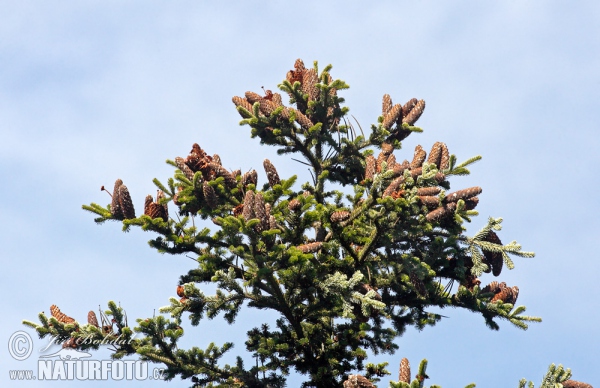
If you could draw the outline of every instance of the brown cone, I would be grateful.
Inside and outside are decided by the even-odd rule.
[[[368,155],[365,159],[366,166],[365,169],[365,180],[372,180],[375,174],[376,170],[376,161],[373,155]]]
[[[439,170],[443,171],[449,168],[449,161],[450,157],[448,149],[445,143],[442,143],[440,161]]]
[[[491,267],[494,276],[499,276],[501,272],[503,265],[503,255],[499,252],[483,251],[485,260]],[[502,245],[502,242],[494,231],[490,231],[486,237],[482,240],[495,244]]]
[[[254,201],[254,211],[256,216],[261,222],[257,226],[258,233],[266,230],[268,230],[269,226],[269,215],[267,214],[264,199],[262,193],[259,192],[255,194]]]
[[[343,383],[343,388],[376,388],[376,386],[369,380],[365,377],[361,375],[349,375],[348,379]]]
[[[444,201],[447,203],[450,202],[456,202],[460,199],[466,200],[467,199],[479,195],[482,191],[481,187],[480,187],[474,186],[476,187],[473,187],[461,190],[451,193],[446,196]]]
[[[564,388],[593,388],[592,385],[582,382],[571,380],[566,380],[561,383],[563,387]]]
[[[423,100],[419,100],[410,111],[402,120],[403,123],[408,123],[406,124],[412,125],[419,119],[425,108],[425,101]]]
[[[245,94],[245,96],[248,102],[253,105],[256,102],[260,102],[263,98],[263,97],[256,93],[249,91],[248,90]]]
[[[404,176],[400,176],[391,181],[391,182],[388,186],[384,191],[381,197],[385,197],[390,196],[396,191],[397,191],[401,184],[404,183]]]
[[[208,206],[213,209],[217,207],[218,203],[217,197],[214,188],[207,183],[208,182],[203,182],[203,190],[204,198]]]
[[[265,159],[263,163],[264,167],[269,183],[270,186],[273,187],[281,183],[278,173],[276,169],[269,159]]]
[[[397,122],[402,113],[402,107],[400,104],[396,104],[385,114],[383,118],[382,125],[385,129],[390,130],[394,124],[395,123]]]
[[[425,296],[427,295],[427,291],[423,282],[416,274],[415,272],[411,271],[409,275],[410,280],[416,291],[420,296]]]
[[[66,324],[74,323],[75,319],[72,318],[61,312],[59,308],[55,305],[52,305],[50,308],[51,315],[55,318],[60,322]]]
[[[125,219],[131,219],[135,218],[135,212],[131,197],[127,188],[124,184],[119,187],[119,193],[118,197],[121,210]]]
[[[477,197],[471,197],[473,198],[466,199],[465,202],[465,210],[471,210],[475,209],[479,202],[479,198]]]
[[[333,213],[330,218],[333,223],[338,223],[344,221],[350,217],[350,212],[346,211],[337,211]]]
[[[383,151],[382,153],[381,151],[376,160],[376,170],[378,173],[382,172],[382,165],[385,161],[387,165],[387,160],[389,155],[386,155]]]
[[[249,221],[251,219],[255,218],[254,207],[254,197],[255,199],[254,193],[252,190],[248,190],[245,195],[243,205],[243,213],[242,213],[245,220],[245,221]]]
[[[428,157],[427,160],[430,164],[431,163],[435,164],[438,168],[439,169],[442,151],[442,144],[444,144],[440,142],[436,142],[432,147]]]
[[[115,218],[119,219],[123,219],[123,212],[121,208],[119,197],[119,189],[123,182],[121,179],[117,179],[115,182],[114,188],[112,196],[111,211],[112,216]]]
[[[444,206],[438,208],[428,213],[426,217],[427,221],[430,222],[438,221],[452,214],[456,208],[456,204],[452,203],[451,203]]]
[[[392,100],[389,94],[384,94],[382,102],[382,116],[384,116],[392,109],[393,103],[392,105]]]
[[[420,201],[420,202],[429,208],[435,209],[435,208],[439,207],[439,198],[436,196],[420,196],[418,197]]]
[[[93,325],[91,326],[99,327],[98,321],[96,315],[94,311],[89,311],[88,314],[87,318],[88,324]]]
[[[257,173],[255,170],[251,170],[251,171],[244,173],[242,177],[242,184],[245,188],[248,184],[254,184],[256,187],[257,183]]]
[[[304,253],[314,253],[321,249],[322,245],[322,242],[314,242],[312,243],[304,244],[297,247],[299,249]]]
[[[310,119],[301,112],[298,110],[294,110],[293,108],[289,108],[295,112],[296,120],[300,125],[303,128],[307,130],[314,126],[314,125]]]
[[[400,363],[399,374],[399,381],[406,383],[410,383],[411,374],[410,369],[410,364],[408,359],[403,357]]]
[[[241,112],[240,111],[240,115],[244,118],[248,118],[252,116],[253,110],[252,105],[247,99],[235,96],[232,99],[233,103],[238,107],[242,107],[247,110],[250,114],[250,116]]]
[[[402,115],[403,117],[407,116],[414,107],[418,102],[419,101],[415,98],[413,98],[406,102],[402,108]]]
[[[303,74],[302,85],[302,90],[304,94],[308,94],[309,101],[316,101],[319,96],[319,89],[315,86],[318,82],[318,76],[315,70],[313,68],[305,70]]]
[[[442,190],[438,187],[425,187],[421,188],[417,188],[417,195],[422,196],[433,196],[438,195],[441,191]]]
[[[300,210],[301,206],[301,202],[296,199],[292,199],[288,204],[288,209],[291,211],[295,211],[293,212]]]
[[[185,164],[185,160],[184,159],[180,157],[175,157],[175,162],[180,171],[185,175],[188,180],[192,181],[194,176],[194,172]]]
[[[422,147],[421,145],[416,145],[413,160],[411,163],[411,169],[415,169],[421,167],[426,158],[426,153]]]

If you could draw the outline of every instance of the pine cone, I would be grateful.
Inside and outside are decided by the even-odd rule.
[[[474,186],[476,187],[474,187],[469,188],[465,189],[454,192],[447,195],[444,200],[446,202],[456,202],[460,199],[466,200],[466,199],[479,195],[482,191],[481,187]]]
[[[343,383],[343,387],[346,388],[376,388],[376,386],[369,380],[365,377],[361,375],[349,375],[348,379]]]
[[[427,221],[430,222],[438,221],[450,215],[454,212],[456,208],[456,204],[454,203],[450,203],[438,208],[428,213],[426,217]]]
[[[300,125],[303,128],[307,130],[314,126],[314,125],[310,119],[301,112],[292,108],[289,108],[295,112],[296,120]]]
[[[280,184],[281,182],[277,171],[273,164],[271,163],[269,159],[265,159],[263,163],[264,167],[269,183],[269,184],[272,188],[276,185]]]
[[[250,91],[246,91],[248,92],[245,92],[245,96],[249,103],[253,105],[254,105],[255,102],[259,102],[264,99],[263,98],[263,97],[256,93]]]
[[[397,191],[401,184],[404,183],[404,176],[400,176],[391,181],[391,182],[388,186],[384,191],[382,195],[382,197],[384,197],[391,196],[393,192]]]
[[[439,207],[439,198],[436,196],[418,196],[420,202],[429,208],[435,208]]]
[[[393,167],[394,175],[396,176],[403,175],[404,171],[410,168],[410,163],[406,160],[401,164],[396,163]]]
[[[222,162],[220,156],[218,154],[214,154],[212,157],[212,162],[220,166],[222,166]]]
[[[166,198],[165,193],[161,190],[157,190],[157,196],[156,203],[162,206],[164,210],[164,215],[166,216],[162,219],[167,220],[168,218],[168,205],[167,203],[161,204],[161,200]]]
[[[207,183],[208,182],[203,182],[203,190],[204,198],[208,206],[212,209],[216,208],[218,205],[218,201],[214,188]]]
[[[442,144],[440,162],[439,166],[439,170],[443,171],[449,168],[449,161],[450,157],[448,149],[445,143],[440,143]]]
[[[316,101],[319,96],[319,89],[315,86],[318,82],[318,76],[315,70],[313,68],[305,70],[303,74],[302,85],[302,89],[303,93],[308,95],[309,101]]]
[[[394,154],[390,154],[388,158],[386,164],[387,162],[387,170],[394,170],[394,169],[397,164],[396,159]]]
[[[91,326],[99,327],[98,321],[96,315],[94,311],[89,311],[87,316],[88,324],[93,325]]]
[[[251,219],[255,218],[254,205],[255,198],[254,193],[252,190],[248,190],[245,195],[243,205],[243,217],[245,221],[249,221]]]
[[[489,284],[482,288],[481,292],[484,293],[492,293],[496,294],[496,293],[500,292],[501,289],[500,285],[497,281],[493,281],[489,283]]]
[[[365,175],[365,180],[372,180],[375,174],[376,170],[376,163],[375,159],[373,155],[368,155],[365,159],[366,164]]]
[[[432,147],[428,157],[427,161],[436,165],[439,170],[440,164],[440,162],[442,154],[442,144],[444,144],[440,142],[436,142]]]
[[[254,184],[256,187],[257,183],[257,173],[254,169],[250,171],[245,173],[242,177],[242,184],[245,188],[248,184]]]
[[[392,105],[392,100],[389,94],[384,94],[382,104],[382,116],[384,116],[392,109],[393,103]]]
[[[413,98],[406,102],[402,108],[402,117],[406,117],[415,106],[418,102],[419,101],[415,98]]]
[[[402,358],[401,363],[400,361],[399,376],[399,381],[406,383],[410,383],[411,378],[410,365],[409,360],[406,358]]]
[[[566,380],[561,383],[563,387],[564,388],[593,388],[592,385],[582,382],[572,380],[568,379],[570,380]]]
[[[269,229],[277,229],[279,228],[276,221],[275,217],[273,215],[269,215]]]
[[[260,112],[264,114],[264,115],[268,117],[269,116],[278,108],[278,105],[274,102],[263,99],[259,101],[260,106],[259,107]]]
[[[336,211],[331,215],[330,220],[334,223],[338,223],[344,221],[350,217],[350,212],[346,211]]]
[[[213,163],[209,163],[209,168],[214,172],[217,177],[223,177],[225,185],[229,188],[233,188],[237,186],[237,181],[234,175],[222,166],[223,165]]]
[[[243,113],[238,109],[238,111],[243,118],[248,118],[252,117],[253,109],[252,104],[250,104],[248,100],[240,97],[234,96],[232,99],[233,103],[237,106],[235,107],[241,107],[247,110],[250,114],[250,115]]]
[[[178,285],[177,287],[177,291],[176,291],[178,296],[181,297],[185,297],[185,291],[183,285]]]
[[[396,123],[401,116],[402,112],[402,106],[398,104],[396,104],[385,114],[383,118],[382,125],[385,129],[390,130],[394,124],[395,123]]]
[[[411,169],[416,169],[422,166],[422,165],[426,158],[426,153],[423,149],[421,145],[417,145],[415,149],[413,160],[411,163]]]
[[[419,119],[425,108],[425,101],[423,100],[419,100],[410,111],[402,120],[403,123],[406,123],[412,126]]]
[[[194,176],[194,172],[185,164],[185,160],[184,159],[180,157],[175,157],[175,162],[180,171],[185,175],[188,180],[192,181]]]
[[[292,199],[288,204],[288,209],[295,212],[301,209],[301,202],[296,199]]]
[[[426,290],[424,282],[420,279],[414,271],[410,271],[409,276],[410,280],[416,291],[418,295],[423,296],[427,296],[427,290]]]
[[[494,276],[499,276],[501,272],[503,265],[503,258],[502,253],[483,250],[485,261],[491,266],[492,270]],[[495,244],[502,245],[502,242],[494,231],[490,231],[486,237],[482,240]]]
[[[441,191],[442,190],[438,187],[425,187],[421,188],[417,188],[417,195],[422,196],[433,196],[438,195]]]
[[[473,198],[466,199],[465,202],[465,210],[471,210],[475,209],[479,202],[479,198],[477,197],[471,197]]]
[[[121,179],[117,179],[115,182],[114,188],[112,196],[111,211],[111,215],[115,218],[121,220],[123,219],[123,212],[120,205],[119,194],[119,189],[123,182]]]
[[[376,160],[376,171],[379,173],[383,172],[382,171],[382,166],[385,161],[387,165],[387,160],[389,156],[390,155],[386,155],[383,151],[382,153],[381,151]]]
[[[304,253],[314,253],[321,249],[322,245],[322,242],[314,242],[312,243],[304,244],[297,247],[299,249]]]
[[[119,187],[119,193],[118,197],[120,208],[122,212],[124,219],[131,219],[135,218],[135,212],[131,197],[127,188],[124,184]]]
[[[60,322],[66,324],[74,323],[75,319],[72,318],[61,312],[59,308],[55,305],[52,305],[50,308],[51,315],[55,318]]]
[[[256,217],[261,221],[257,226],[257,232],[261,232],[269,229],[269,215],[267,214],[264,199],[261,192],[255,193],[254,202],[254,209]]]
[[[283,105],[282,100],[281,94],[277,93],[273,93],[271,100],[274,103],[278,106],[282,106]]]

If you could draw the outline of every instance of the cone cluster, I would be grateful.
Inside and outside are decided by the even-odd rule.
[[[389,130],[393,133],[388,140],[397,140],[401,141],[410,135],[411,131],[402,128],[402,124],[405,123],[411,126],[420,118],[425,108],[425,101],[414,98],[410,100],[403,105],[399,104],[394,105],[391,98],[388,94],[383,95],[382,108],[382,117],[383,115],[382,125],[385,129]]]
[[[160,202],[161,199],[165,198],[165,193],[161,190],[157,190],[156,200],[153,200],[152,195],[147,195],[145,201],[144,210],[144,214],[149,216],[153,219],[157,218],[161,218],[165,221],[168,220],[168,206],[166,203],[162,204]]]
[[[517,300],[519,292],[518,286],[508,287],[505,282],[499,283],[497,281],[493,281],[483,288],[481,292],[488,293],[493,293],[494,295],[491,300],[492,303],[499,300],[505,303],[515,304]]]
[[[346,388],[375,388],[375,385],[369,380],[365,377],[361,375],[349,375],[348,379],[343,383],[343,387]]]

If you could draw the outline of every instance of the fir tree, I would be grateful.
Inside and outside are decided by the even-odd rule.
[[[131,328],[123,309],[111,301],[98,320],[95,312],[88,313],[88,324],[80,324],[52,305],[50,318],[40,313],[41,325],[26,321],[42,337],[55,334],[64,345],[86,350],[99,348],[93,341],[77,342],[77,338],[116,339],[114,359],[137,353],[141,359],[165,364],[167,380],[176,376],[191,380],[196,387],[283,387],[290,370],[307,376],[303,387],[372,387],[388,373],[386,364],[365,364],[367,352],[392,354],[399,348],[395,341],[410,326],[421,328],[439,323],[441,316],[428,310],[432,307],[459,307],[481,315],[489,329],[498,330],[500,320],[524,329],[541,319],[524,315],[525,307],[516,305],[520,288],[496,281],[481,285],[483,273],[498,277],[504,268],[513,269],[512,256],[534,257],[515,241],[504,245],[499,236],[502,218],[489,218],[485,227],[470,237],[463,224],[478,214],[480,187],[449,189],[452,176],[470,174],[468,167],[482,157],[476,156],[459,163],[443,142],[435,142],[428,151],[419,144],[412,155],[400,152],[403,139],[422,130],[415,125],[425,108],[425,101],[414,99],[396,105],[388,94],[383,96],[381,115],[367,133],[350,119],[340,92],[349,86],[330,75],[331,66],[307,68],[299,59],[278,88],[290,99],[284,106],[282,95],[267,90],[262,94],[248,92],[232,100],[252,135],[263,144],[276,147],[280,155],[291,154],[310,169],[312,180],[296,186],[296,176],[281,178],[273,162],[267,159],[263,164],[268,181],[259,183],[257,171],[231,171],[224,167],[219,154],[210,155],[196,143],[187,156],[166,161],[177,169],[165,185],[155,178],[158,194],[146,196],[143,215],[136,216],[129,191],[120,179],[116,181],[110,204],[105,207],[94,203],[82,207],[97,215],[96,223],[114,220],[122,222],[124,231],[136,226],[159,235],[149,244],[161,253],[194,255],[199,265],[180,278],[177,294],[161,312],[171,315],[141,319]],[[242,308],[269,309],[281,315],[273,328],[266,324],[249,330],[245,348],[257,358],[257,366],[246,367],[239,356],[236,365],[219,365],[219,358],[233,346],[229,343],[185,350],[176,345],[184,332],[180,325],[187,317],[193,325],[221,314],[231,324]],[[391,381],[390,387],[424,387],[427,360],[423,360],[412,376],[408,359],[402,359],[397,382]],[[552,366],[541,387],[567,385],[570,371]],[[208,282],[217,285],[216,295],[205,295],[201,287]],[[201,219],[213,222],[200,229]],[[132,340],[134,331],[143,335]]]

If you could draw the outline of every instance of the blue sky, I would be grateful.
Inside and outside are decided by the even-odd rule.
[[[453,179],[453,188],[482,186],[480,215],[468,229],[472,233],[484,225],[488,216],[505,217],[502,241],[516,240],[538,255],[533,259],[516,258],[514,271],[503,271],[500,279],[520,288],[519,304],[527,305],[527,313],[545,319],[524,332],[503,323],[499,332],[488,331],[482,318],[456,310],[443,311],[449,318],[421,332],[410,330],[398,340],[400,350],[388,360],[394,379],[400,357],[408,357],[413,365],[428,357],[430,383],[455,388],[474,382],[480,387],[514,387],[523,376],[537,383],[552,361],[572,368],[576,380],[599,383],[595,364],[600,352],[596,281],[600,266],[597,250],[599,205],[594,193],[599,187],[593,172],[599,162],[600,76],[600,5],[591,1],[475,2],[381,2],[369,5],[354,1],[287,3],[231,2],[225,5],[190,2],[127,1],[0,2],[0,169],[3,185],[0,195],[2,263],[0,282],[5,300],[0,338],[6,342],[12,333],[25,328],[19,323],[56,304],[80,321],[87,313],[110,300],[120,301],[131,319],[149,317],[174,294],[178,278],[195,264],[188,258],[159,255],[145,244],[152,236],[137,230],[124,234],[117,223],[95,226],[92,215],[81,210],[81,204],[109,202],[109,197],[98,189],[120,177],[128,186],[139,214],[145,195],[155,192],[153,177],[165,180],[174,170],[163,161],[186,155],[195,141],[210,153],[219,153],[226,168],[258,169],[268,156],[284,177],[294,174],[307,178],[299,165],[250,139],[248,127],[241,127],[230,97],[263,87],[274,90],[297,58],[333,65],[333,76],[345,80],[352,88],[343,93],[351,112],[365,128],[377,120],[384,92],[401,102],[413,97],[426,99],[428,107],[419,122],[425,133],[409,137],[396,157],[409,158],[418,143],[428,150],[435,141],[444,141],[460,161],[480,153],[483,157],[468,177]],[[249,310],[230,328],[218,319],[186,330],[186,344],[204,347],[210,342],[238,341],[233,353],[243,350],[244,333],[264,317]],[[15,362],[6,351],[0,352],[0,381],[8,382],[8,369],[34,369],[35,359]],[[10,386],[50,386],[54,383],[12,382]],[[131,387],[147,383],[109,382],[114,385]],[[186,387],[191,383],[174,380],[169,387]],[[288,381],[291,388],[300,385],[296,375]],[[85,386],[102,386],[108,382],[88,382]]]

